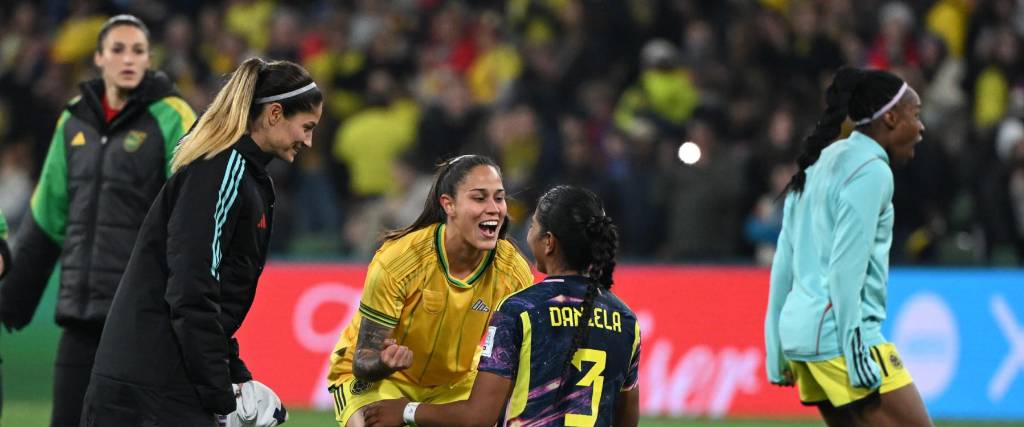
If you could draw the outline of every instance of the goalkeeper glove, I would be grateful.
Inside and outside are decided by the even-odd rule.
[[[277,395],[267,386],[255,380],[233,385],[236,398],[236,410],[231,413],[220,418],[219,423],[221,427],[273,427],[284,423],[288,418],[287,411]]]

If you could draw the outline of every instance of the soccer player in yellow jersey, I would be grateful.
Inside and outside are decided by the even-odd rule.
[[[507,230],[505,192],[498,166],[489,157],[464,154],[440,165],[422,213],[413,224],[403,229],[390,232],[370,263],[358,312],[342,334],[332,355],[328,379],[335,402],[336,419],[342,427],[360,427],[364,425],[362,408],[376,401],[403,397],[416,401],[443,403],[467,399],[474,382],[480,343],[494,309],[504,297],[529,286],[533,281],[532,272],[517,248],[504,238]]]
[[[640,325],[636,316],[611,290],[619,232],[595,194],[579,187],[558,186],[540,196],[526,241],[534,256],[538,270],[548,275],[546,279],[529,288],[511,295],[500,303],[491,321],[479,366],[479,375],[467,400],[440,405],[399,399],[381,401],[365,409],[365,419],[367,427],[395,427],[413,425],[422,427],[565,426],[588,427],[637,427],[639,417],[639,399],[638,374],[641,349]]]

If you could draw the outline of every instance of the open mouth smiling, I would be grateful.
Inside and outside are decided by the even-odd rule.
[[[483,235],[488,238],[492,238],[496,236],[497,231],[499,223],[497,220],[489,220],[481,222],[477,225]]]

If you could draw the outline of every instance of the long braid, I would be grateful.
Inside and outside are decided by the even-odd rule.
[[[826,108],[811,134],[804,139],[804,147],[797,159],[798,170],[792,177],[784,192],[793,191],[800,194],[803,190],[806,180],[806,169],[817,161],[823,149],[833,141],[840,133],[842,125],[848,115],[850,98],[857,86],[864,78],[865,72],[854,68],[844,67],[839,70],[826,91]]]
[[[573,366],[572,362],[577,351],[588,341],[590,330],[588,325],[591,318],[596,299],[601,289],[610,290],[613,284],[612,275],[616,264],[615,257],[618,247],[618,234],[617,229],[611,219],[602,213],[598,216],[591,216],[586,219],[583,230],[584,238],[590,245],[589,261],[585,274],[588,279],[587,290],[581,305],[581,314],[580,319],[576,324],[573,340],[564,362],[558,396],[563,397],[568,389]]]
[[[875,118],[873,115],[890,102],[898,93],[903,84],[903,80],[891,73],[879,70],[863,70],[844,66],[838,70],[825,95],[826,108],[810,135],[805,138],[803,150],[797,159],[798,171],[794,174],[781,197],[790,191],[801,193],[804,189],[807,177],[806,169],[815,163],[821,155],[823,149],[839,136],[843,122],[849,117],[859,126],[869,126]]]
[[[586,276],[600,285],[603,289],[610,289],[613,283],[612,274],[616,265],[615,256],[618,249],[618,231],[611,218],[603,214],[589,218],[585,226],[585,233],[587,238],[591,243],[591,262],[588,267]]]
[[[590,328],[588,326],[595,301],[599,293],[599,284],[594,280],[588,280],[587,289],[581,307],[582,313],[576,323],[572,343],[564,361],[558,395],[560,401],[570,387],[571,379],[573,368],[573,360],[576,353],[587,341],[589,337]]]
[[[613,283],[613,272],[616,265],[615,258],[619,243],[618,231],[612,220],[605,214],[601,201],[593,192],[577,187],[563,185],[552,188],[539,198],[534,217],[540,234],[549,233],[556,239],[560,248],[559,257],[555,262],[570,270],[579,272],[587,278],[587,286],[582,302],[578,310],[569,303],[578,316],[569,350],[566,354],[557,393],[560,406],[566,404],[563,398],[572,387],[573,360],[578,350],[587,344],[590,331],[589,325],[595,305],[603,290],[609,290]]]

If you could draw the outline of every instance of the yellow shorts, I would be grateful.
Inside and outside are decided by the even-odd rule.
[[[447,403],[455,401],[468,399],[476,375],[475,371],[455,383],[430,387],[419,386],[400,381],[393,380],[389,378],[372,383],[352,377],[338,385],[328,388],[334,399],[335,418],[341,427],[345,427],[350,417],[363,407],[379,400],[393,399],[405,397],[413,401],[433,403]]]
[[[851,387],[844,356],[818,362],[808,362],[790,361],[790,366],[793,372],[801,401],[806,405],[816,405],[828,401],[835,407],[842,407],[878,393],[884,394],[908,385],[913,382],[908,370],[904,366],[893,343],[884,343],[871,348],[870,352],[872,357],[878,364],[883,377],[881,386],[879,391]]]

